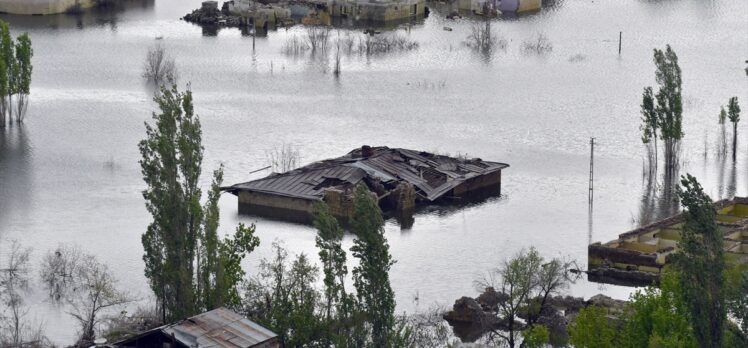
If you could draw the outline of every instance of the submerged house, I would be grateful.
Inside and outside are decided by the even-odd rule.
[[[412,212],[417,203],[428,203],[442,200],[466,198],[476,194],[501,194],[501,171],[509,166],[505,163],[491,162],[475,159],[458,158],[405,149],[363,146],[341,157],[317,162],[282,174],[273,174],[264,178],[234,185],[223,189],[238,196],[239,212],[299,222],[310,222],[317,202],[325,202],[336,217],[348,219],[352,214],[355,186],[362,182],[375,194],[383,211]]]
[[[172,324],[162,326],[142,333],[122,341],[113,344],[114,347],[129,348],[152,347],[175,348],[213,347],[218,348],[222,347],[231,348],[280,348],[280,342],[276,334],[230,310],[222,307],[183,320]]]
[[[589,280],[599,282],[626,285],[648,285],[658,281],[663,268],[668,262],[671,255],[677,252],[682,230],[685,222],[683,213],[666,219],[622,234],[616,239],[603,244],[598,242],[588,246],[588,272]],[[714,205],[717,210],[717,223],[724,235],[724,249],[727,261],[731,263],[748,263],[748,198],[737,197],[731,200],[718,201]]]

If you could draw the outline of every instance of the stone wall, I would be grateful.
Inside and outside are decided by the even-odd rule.
[[[78,8],[83,9],[90,8],[96,5],[97,0],[0,0],[0,12],[5,13],[25,15],[44,15],[62,13]]]

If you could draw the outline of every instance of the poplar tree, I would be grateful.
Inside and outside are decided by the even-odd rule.
[[[353,278],[359,302],[368,322],[371,326],[371,344],[375,347],[388,347],[395,322],[394,314],[395,304],[394,293],[391,287],[388,273],[394,262],[389,252],[389,246],[384,235],[384,222],[381,211],[375,199],[364,184],[359,184],[356,188],[354,203],[354,214],[351,220],[351,231],[355,236],[354,244],[351,249],[353,256],[359,260],[359,265],[353,269]]]
[[[31,59],[33,56],[33,50],[30,39],[27,33],[23,33],[17,38],[15,48],[14,81],[14,88],[11,93],[18,95],[15,109],[17,122],[23,122],[26,113],[30,91],[31,77],[33,69]]]
[[[736,160],[737,144],[737,137],[738,131],[737,127],[740,119],[740,108],[738,104],[738,99],[736,96],[729,99],[728,108],[728,118],[733,125],[733,160],[734,161]]]
[[[164,321],[183,318],[195,314],[195,302],[193,284],[193,272],[198,228],[201,224],[200,190],[197,186],[203,151],[199,118],[194,114],[191,90],[181,93],[173,85],[171,89],[162,87],[159,95],[154,98],[160,109],[160,113],[153,113],[154,126],[146,123],[146,138],[138,144],[142,156],[141,165],[143,177],[148,187],[143,192],[147,209],[154,217],[142,238],[144,250],[145,273],[158,300]]]
[[[11,109],[9,104],[10,102],[9,97],[11,93],[12,87],[11,83],[13,79],[12,73],[12,68],[14,64],[14,59],[13,55],[14,45],[13,45],[8,23],[0,20],[0,127],[4,127],[6,117],[10,118],[10,113]]]
[[[727,113],[724,107],[725,106],[721,106],[719,116],[719,121],[721,133],[721,142],[720,155],[725,157],[726,153],[726,147],[727,149],[726,140],[726,133],[725,124],[727,120]]]
[[[725,301],[723,289],[725,264],[723,235],[716,222],[717,214],[711,199],[692,175],[681,177],[681,187],[677,188],[681,203],[685,209],[683,214],[685,219],[678,252],[675,256],[675,266],[680,274],[680,285],[695,337],[701,347],[721,347],[726,314]]]
[[[646,128],[654,130],[659,129],[659,137],[664,143],[665,164],[668,174],[672,174],[677,165],[677,159],[680,142],[684,134],[682,130],[681,70],[678,64],[678,57],[668,44],[665,51],[654,49],[654,60],[656,67],[655,77],[659,87],[652,101],[652,87],[645,88],[642,105],[642,111],[644,124],[643,129],[645,133],[643,139],[646,143],[649,138],[656,135]],[[656,114],[656,122],[651,121]]]
[[[650,142],[653,142],[653,146],[648,149],[654,153],[650,153],[650,167],[655,166],[652,169],[657,167],[658,163],[657,156],[658,149],[657,148],[657,136],[658,122],[657,113],[655,109],[654,99],[652,87],[645,87],[643,92],[641,108],[642,122],[640,128],[642,131],[642,142],[649,146]]]

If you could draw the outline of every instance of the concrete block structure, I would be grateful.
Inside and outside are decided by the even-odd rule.
[[[0,12],[4,13],[24,15],[45,15],[62,13],[90,8],[96,6],[98,2],[97,0],[0,0]]]
[[[658,282],[664,266],[668,263],[669,259],[677,250],[685,220],[681,213],[670,218],[621,234],[618,239],[604,243],[594,243],[588,246],[588,271],[590,281],[626,285],[647,285]],[[722,200],[714,204],[717,211],[717,223],[724,236],[724,249],[727,261],[733,263],[748,263],[748,198],[737,197],[731,200]]]

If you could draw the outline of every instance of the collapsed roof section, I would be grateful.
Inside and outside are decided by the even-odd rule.
[[[300,199],[320,201],[325,197],[325,191],[330,188],[353,185],[365,180],[370,189],[381,196],[403,182],[413,185],[419,200],[432,202],[438,200],[469,180],[495,173],[509,166],[508,164],[484,161],[480,159],[457,158],[425,152],[396,148],[363,146],[341,157],[317,162],[282,174],[273,174],[264,178],[231,186],[224,189],[237,195],[239,191],[247,191]]]

